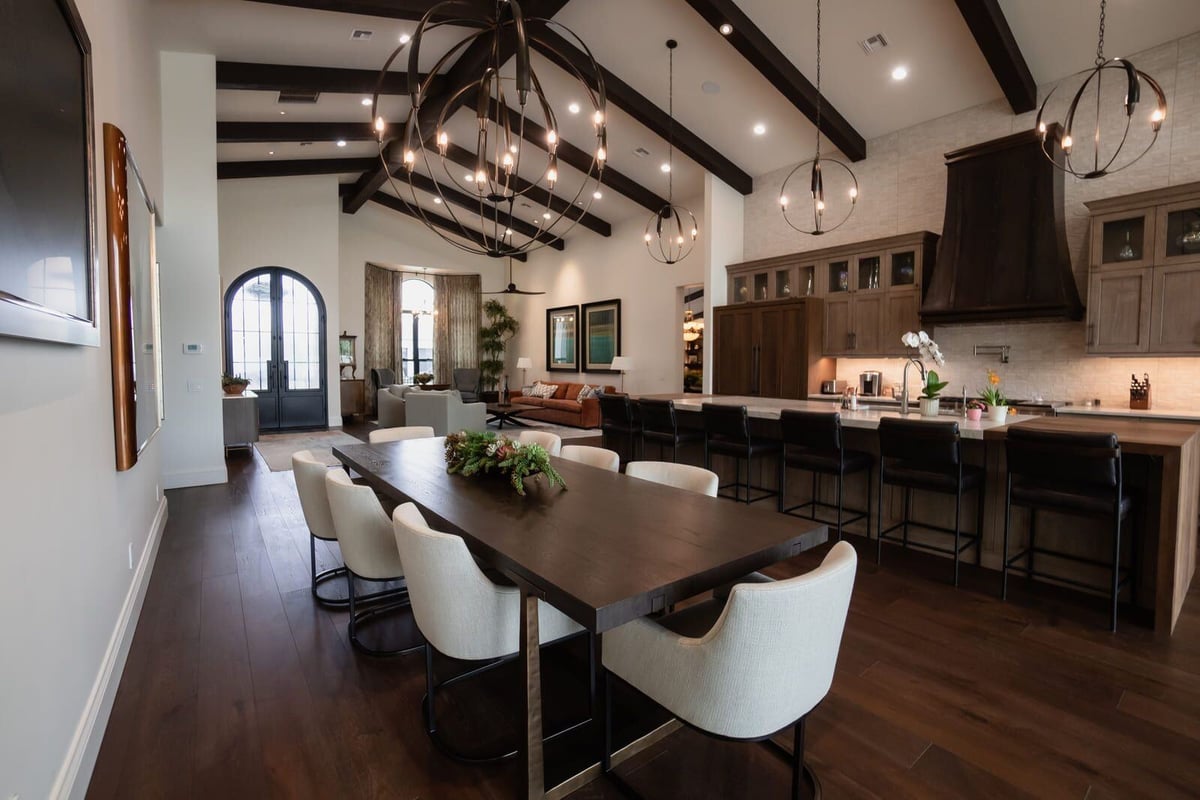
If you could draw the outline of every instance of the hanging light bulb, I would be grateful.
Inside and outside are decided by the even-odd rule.
[[[662,172],[668,176],[668,203],[651,216],[646,226],[644,240],[651,257],[663,264],[674,264],[686,257],[692,250],[699,234],[696,218],[689,209],[673,204],[673,129],[674,125],[673,110],[673,52],[678,43],[673,39],[666,42],[669,56],[669,121],[668,139],[669,151],[668,160],[661,167]]]
[[[555,20],[526,16],[522,8],[529,0],[497,0],[491,3],[468,4],[453,0],[428,3],[424,16],[382,65],[381,86],[394,63],[407,48],[409,94],[412,110],[402,132],[385,142],[385,123],[378,113],[378,96],[373,98],[371,112],[382,160],[388,165],[399,151],[408,173],[434,178],[434,191],[453,222],[448,231],[445,217],[428,218],[422,207],[425,196],[408,176],[387,174],[393,190],[412,213],[446,242],[468,252],[503,258],[534,250],[555,241],[576,225],[585,214],[549,214],[561,203],[578,205],[586,212],[599,185],[607,155],[605,92],[599,66],[591,56],[570,73],[575,82],[557,108],[560,114],[571,108],[592,116],[594,139],[579,149],[595,154],[574,197],[559,198],[550,194],[561,180],[555,150],[564,143],[558,130],[556,107],[529,57],[533,44],[554,62],[568,61],[562,40],[586,54],[589,49],[576,34]],[[507,222],[515,217],[517,206],[542,205],[531,213],[521,210],[520,215],[548,220],[537,237],[517,242]],[[478,128],[473,142],[451,143],[447,123],[460,110],[474,112]],[[441,70],[455,62],[468,45],[489,55],[478,68],[446,85],[446,76],[458,76],[462,69]],[[476,200],[468,210],[451,209],[453,190],[444,186],[458,187]],[[515,176],[526,173],[525,164],[536,167],[540,160],[541,174],[537,180],[521,180]],[[531,126],[542,126],[545,136],[525,138]],[[594,88],[584,76],[596,76]],[[420,70],[432,62],[440,68]]]
[[[1125,169],[1142,158],[1155,143],[1167,114],[1165,94],[1157,81],[1124,58],[1106,59],[1103,52],[1106,16],[1106,0],[1101,0],[1096,54],[1093,66],[1076,73],[1053,88],[1046,96],[1039,109],[1035,126],[1041,138],[1043,152],[1055,167],[1081,179],[1095,179]],[[1110,139],[1117,141],[1115,148],[1107,159],[1102,152],[1101,120],[1109,116],[1101,112],[1103,80],[1110,71],[1116,75],[1125,89],[1122,100],[1124,123],[1113,128]],[[1136,108],[1141,99],[1141,88],[1143,84],[1149,87],[1155,98],[1155,106],[1148,119],[1151,134],[1148,142],[1141,152],[1116,166],[1118,158],[1130,140],[1130,134]],[[1067,109],[1059,142],[1062,158],[1055,151],[1056,126],[1048,126],[1044,119],[1048,104],[1062,85],[1082,77],[1082,82],[1073,89],[1073,98]],[[1076,142],[1072,134],[1075,129],[1077,110],[1093,108],[1097,110],[1090,152],[1085,144],[1081,153],[1075,153]],[[1078,168],[1072,160],[1073,154],[1091,162]]]
[[[816,1],[816,78],[817,100],[816,127],[816,149],[814,158],[800,164],[789,173],[782,184],[779,202],[785,221],[795,230],[812,235],[820,235],[836,229],[846,222],[852,214],[859,195],[857,179],[848,166],[840,160],[821,156],[821,126],[822,112],[821,77],[821,0]],[[827,224],[826,183],[826,171],[831,168],[834,174],[846,176],[850,185],[848,191],[849,203],[844,214],[835,214],[836,221],[831,224]],[[801,214],[796,205],[790,202],[788,187],[793,178],[802,174],[808,174],[808,194],[812,199],[811,218],[804,214],[805,219],[798,221],[792,216]]]

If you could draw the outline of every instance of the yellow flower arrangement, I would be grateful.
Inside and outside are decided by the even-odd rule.
[[[989,369],[987,372],[987,386],[980,391],[980,398],[992,407],[1008,405],[1008,400],[1000,388],[1001,380],[1000,376],[993,370]]]

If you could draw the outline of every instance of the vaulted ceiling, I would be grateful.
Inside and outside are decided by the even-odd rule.
[[[746,193],[753,177],[809,157],[814,142],[815,0],[527,0],[523,5],[541,5],[582,37],[608,75],[610,98],[608,168],[602,198],[593,204],[588,223],[574,230],[603,235],[611,223],[644,214],[667,193],[667,178],[658,168],[666,158],[667,38],[676,38],[675,75],[676,151],[673,179],[677,198],[700,194],[706,169]],[[158,0],[159,28],[165,48],[215,53],[218,60],[218,156],[222,177],[295,173],[298,167],[338,175],[342,184],[358,184],[359,200],[394,192],[378,167],[378,149],[369,131],[370,110],[361,104],[385,59],[428,2],[412,0]],[[1097,0],[839,0],[824,3],[822,68],[823,130],[852,160],[863,157],[865,140],[1005,96],[1015,109],[1028,101],[1030,81],[1045,83],[1090,64],[1095,45]],[[1106,38],[1109,55],[1134,52],[1200,30],[1194,0],[1110,0]],[[583,98],[565,71],[539,52],[533,61],[550,97],[560,105]],[[561,138],[589,150],[590,123],[564,113],[559,120]],[[401,124],[410,110],[401,84],[381,102],[383,117]],[[306,87],[322,91],[316,104],[280,104],[279,89]],[[555,194],[572,197],[583,176],[568,167]],[[888,45],[868,55],[859,43],[879,33]],[[422,51],[421,70],[434,68],[435,44]],[[448,44],[457,36],[445,29],[430,39]],[[470,111],[459,111],[454,125],[470,124]],[[890,77],[897,65],[909,71],[903,82]],[[373,32],[365,41],[350,38],[355,29]],[[735,25],[727,37],[716,29],[725,20]],[[285,67],[323,67],[327,70],[290,70]]]

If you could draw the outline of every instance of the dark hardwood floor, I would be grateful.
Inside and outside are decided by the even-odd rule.
[[[170,517],[88,794],[92,798],[282,797],[508,798],[515,792],[514,766],[462,766],[444,757],[424,735],[420,707],[424,686],[423,656],[371,660],[350,650],[343,613],[316,607],[309,593],[308,536],[289,472],[272,473],[255,453],[231,454],[228,485],[170,491]],[[1103,603],[1016,581],[1007,604],[996,599],[997,575],[967,568],[962,590],[946,585],[947,562],[888,549],[882,570],[873,566],[874,547],[859,539],[860,569],[832,692],[809,718],[807,757],[822,779],[826,798],[1200,797],[1200,599],[1194,589],[1171,642],[1155,643],[1150,630],[1125,622],[1116,636],[1106,633]],[[684,729],[621,766],[621,774],[648,797],[785,797],[788,767],[760,746],[716,742]],[[465,739],[507,736],[518,710],[501,696],[508,677],[500,671],[472,696],[449,702],[444,720]],[[546,660],[561,686],[546,688],[547,697],[579,697],[580,680],[570,677],[579,655],[567,652]],[[817,551],[770,569],[775,576],[797,575],[820,561]],[[602,780],[572,795],[581,799],[622,797]],[[335,564],[335,553],[322,547],[320,564]],[[347,429],[365,438],[366,426]]]

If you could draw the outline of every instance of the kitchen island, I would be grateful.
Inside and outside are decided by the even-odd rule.
[[[910,412],[909,420],[958,421],[965,461],[984,467],[987,473],[980,564],[998,571],[1002,560],[1006,472],[1003,442],[1009,426],[1026,425],[1049,430],[1116,433],[1121,444],[1126,485],[1134,496],[1139,570],[1135,606],[1153,613],[1154,630],[1161,637],[1171,636],[1196,568],[1197,522],[1200,504],[1200,426],[1171,421],[1157,421],[1091,414],[1054,417],[1010,416],[1003,422],[970,422],[958,416],[923,417]],[[700,409],[705,402],[747,406],[753,436],[778,438],[781,409],[831,411],[830,401],[794,400],[745,396],[681,395],[653,395],[675,401],[680,427],[702,428]],[[1039,544],[1092,558],[1104,559],[1112,541],[1105,522],[1039,511]],[[876,432],[882,417],[900,417],[898,409],[885,407],[841,412],[846,447],[878,454]],[[918,494],[913,518],[940,526],[953,523],[953,499],[933,494]],[[874,474],[847,477],[846,508],[865,508],[867,492],[874,490]],[[1096,583],[1099,594],[1105,585],[1104,570],[1062,562],[1063,576]],[[1013,509],[1011,552],[1017,552],[1028,538],[1028,509]],[[777,487],[777,462],[767,458],[756,460],[753,480],[759,486]],[[885,527],[898,518],[902,498],[899,489],[884,494],[883,514]],[[811,499],[809,480],[788,480],[788,506]],[[975,521],[975,497],[965,498],[962,519],[966,531]],[[872,537],[876,529],[873,519],[869,527],[862,521],[846,527],[846,531]],[[725,480],[733,475],[732,464],[715,458],[713,466]],[[821,500],[833,501],[833,482],[828,480],[817,491]],[[1126,562],[1135,562],[1130,551]]]

